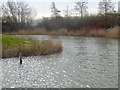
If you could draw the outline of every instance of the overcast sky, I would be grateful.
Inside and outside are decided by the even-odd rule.
[[[61,15],[65,14],[64,13],[63,10],[67,8],[65,7],[68,6],[70,11],[72,9],[73,9],[75,5],[75,2],[78,0],[21,0],[24,1],[30,5],[33,9],[34,10],[38,13],[37,14],[36,18],[47,17],[49,17],[51,14],[51,8],[50,10],[51,6],[51,2],[53,2],[54,1],[56,5],[56,6],[60,11],[61,9]],[[88,2],[88,10],[89,14],[93,14],[97,13],[98,9],[98,2],[99,4],[100,0],[87,0]],[[118,8],[118,1],[120,1],[120,0],[111,0],[111,1],[116,3],[115,6],[115,10],[119,9]],[[0,4],[3,4],[1,3],[8,1],[6,0],[0,0]]]

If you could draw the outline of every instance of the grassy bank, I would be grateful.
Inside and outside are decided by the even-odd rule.
[[[17,37],[6,35],[2,35],[2,40],[1,38],[2,42],[2,51],[1,49],[2,53],[2,57],[4,58],[13,57],[17,57],[19,56],[18,53],[21,52],[23,56],[27,56],[40,55],[44,55],[53,53],[57,53],[61,51],[62,49],[61,40],[47,40],[39,42],[34,40],[25,39],[23,38]]]
[[[47,32],[43,29],[28,30],[21,30],[17,32],[5,33],[7,34],[11,34],[16,35],[14,34],[19,35],[59,35],[74,36],[81,36],[96,37],[100,37],[115,38],[120,38],[119,33],[118,35],[119,31],[118,33],[120,27],[116,26],[116,27],[105,30],[106,29],[92,30],[74,30],[76,31],[73,30],[69,31],[66,29],[62,29],[54,31],[48,32]]]

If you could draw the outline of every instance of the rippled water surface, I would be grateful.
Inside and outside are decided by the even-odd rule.
[[[2,70],[2,74],[0,74],[0,77],[2,77],[2,83],[0,80],[0,84],[2,84],[2,87],[7,88],[14,88],[23,87],[31,88],[29,87],[36,88],[86,88],[106,88],[104,87],[111,88],[117,88],[118,86],[118,41],[115,39],[98,38],[86,37],[76,37],[68,36],[70,37],[64,36],[48,36],[35,35],[25,36],[27,37],[34,37],[38,39],[38,40],[55,39],[61,39],[62,41],[63,51],[60,53],[50,55],[40,56],[34,56],[26,57],[23,59],[23,63],[21,67],[19,64],[19,58],[14,58],[2,59],[0,60],[0,64],[2,64],[2,68],[0,68],[0,73]]]

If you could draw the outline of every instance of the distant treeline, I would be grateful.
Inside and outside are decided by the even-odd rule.
[[[99,2],[98,11],[99,13],[96,15],[89,15],[88,12],[88,2],[84,0],[76,2],[75,3],[75,7],[73,7],[73,12],[75,9],[76,13],[74,14],[78,13],[80,15],[78,16],[72,16],[71,13],[72,11],[70,11],[68,7],[64,10],[65,15],[63,16],[60,15],[61,11],[56,7],[55,2],[52,2],[51,5],[51,13],[52,13],[50,17],[41,19],[40,20],[37,24],[36,26],[34,23],[34,18],[36,14],[34,10],[26,3],[21,1],[13,0],[9,0],[4,4],[2,5],[0,9],[1,9],[0,21],[2,18],[2,31],[5,32],[12,32],[20,30],[34,29],[39,28],[43,28],[47,30],[47,31],[51,31],[60,29],[64,28],[68,30],[74,30],[91,29],[96,29],[103,28],[105,29],[113,27],[118,25],[119,27],[120,25],[120,13],[116,11],[115,10],[115,3],[111,2],[111,0],[102,0]]]
[[[80,18],[82,17],[57,17],[47,18],[43,18],[39,24],[36,26],[39,28],[43,28],[47,30],[47,31],[56,30],[63,28],[66,28],[68,30],[76,30],[87,29],[91,29],[106,28],[104,29],[110,28],[115,26],[120,25],[120,21],[118,20],[120,20],[120,16],[117,14],[109,14],[107,15],[95,15],[87,16]]]
[[[103,28],[106,29],[116,26],[120,26],[120,16],[117,14],[110,14],[108,15],[95,15],[87,16],[80,18],[82,17],[59,17],[61,16],[57,17],[45,18],[41,19],[39,23],[35,26],[31,26],[33,25],[29,22],[27,23],[15,23],[17,22],[13,23],[15,22],[12,23],[8,21],[8,22],[3,20],[2,22],[2,26],[3,32],[9,32],[16,31],[22,29],[27,29],[42,28],[46,30],[47,31],[51,31],[60,29],[64,28],[68,30],[78,30],[87,29],[87,30]]]

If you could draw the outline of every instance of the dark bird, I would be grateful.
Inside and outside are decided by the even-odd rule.
[[[23,54],[19,53],[20,62],[20,66],[22,63],[22,55]]]

